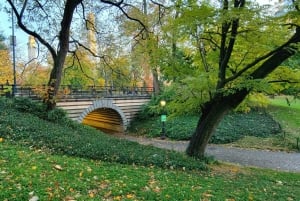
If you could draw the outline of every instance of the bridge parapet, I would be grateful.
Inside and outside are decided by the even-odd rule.
[[[58,95],[57,95],[59,99],[68,99],[99,98],[123,97],[126,96],[152,96],[153,92],[154,92],[153,88],[149,87],[125,87],[99,86],[76,87],[68,85],[62,85],[60,88]],[[16,96],[21,96],[33,98],[38,98],[42,96],[47,91],[47,87],[49,87],[45,85],[41,86],[21,86],[17,85],[16,88]]]

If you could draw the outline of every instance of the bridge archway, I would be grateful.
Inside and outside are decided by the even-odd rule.
[[[111,99],[103,99],[99,100],[93,101],[93,104],[86,109],[80,116],[78,119],[79,122],[96,128],[101,130],[105,132],[122,132],[127,129],[128,122],[126,117],[122,111],[119,107],[115,105]]]

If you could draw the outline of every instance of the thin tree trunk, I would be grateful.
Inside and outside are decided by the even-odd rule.
[[[153,69],[155,70],[152,70],[153,80],[153,88],[155,89],[153,89],[155,93],[155,94],[159,94],[160,92],[160,87],[159,82],[157,69]]]

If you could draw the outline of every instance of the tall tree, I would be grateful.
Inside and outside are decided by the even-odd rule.
[[[135,7],[130,10],[130,14],[142,20],[143,24],[147,27],[146,31],[138,37],[135,37],[131,45],[131,55],[133,70],[135,72],[140,71],[143,75],[144,85],[147,87],[153,87],[155,92],[159,93],[160,89],[159,82],[159,68],[158,61],[159,61],[157,52],[160,41],[159,40],[159,35],[161,32],[161,27],[163,20],[163,14],[166,8],[166,7],[159,3],[155,1],[151,1],[143,0],[141,4]],[[130,22],[128,22],[121,25],[122,30],[125,35],[130,36],[135,35],[140,29],[140,27]]]
[[[298,44],[300,41],[300,26],[299,22],[300,12],[297,5],[298,1],[295,1],[294,9],[280,16],[272,13],[264,7],[254,6],[251,1],[241,0],[222,0],[221,7],[208,1],[178,1],[174,9],[178,12],[178,18],[172,21],[170,27],[176,27],[176,35],[172,34],[172,40],[176,39],[176,50],[181,49],[187,57],[191,59],[192,63],[184,62],[191,67],[189,71],[181,68],[174,69],[174,65],[165,69],[164,72],[178,72],[182,75],[178,83],[176,90],[177,97],[175,101],[178,104],[190,104],[192,99],[194,106],[200,107],[200,117],[186,152],[189,156],[200,157],[204,156],[206,146],[214,131],[225,114],[236,107],[253,91],[263,90],[267,83],[265,78],[282,64],[286,60],[294,55],[298,50]]]
[[[52,1],[43,0],[33,1],[26,0],[24,1],[20,1],[6,0],[12,8],[17,20],[18,26],[26,33],[35,37],[41,44],[45,46],[51,55],[53,62],[53,67],[51,71],[49,81],[48,83],[51,87],[49,92],[47,101],[48,105],[48,109],[53,109],[55,106],[55,96],[58,92],[61,81],[64,63],[70,47],[70,42],[79,44],[80,40],[75,40],[76,31],[75,26],[77,21],[73,18],[80,18],[87,22],[88,20],[86,10],[92,6],[97,8],[97,13],[104,9],[104,5],[101,8],[101,4],[116,8],[127,17],[140,23],[140,21],[132,18],[126,14],[126,7],[130,5],[122,1],[118,2],[107,0],[100,0],[96,2],[92,2],[80,0]],[[72,41],[69,40],[72,35]],[[59,20],[60,24],[57,23]]]

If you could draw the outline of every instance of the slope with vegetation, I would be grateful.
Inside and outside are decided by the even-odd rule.
[[[28,99],[18,99],[12,100],[4,99],[0,99],[0,136],[8,141],[33,147],[40,149],[46,149],[54,153],[105,161],[110,162],[117,162],[125,164],[133,164],[149,166],[155,166],[167,168],[192,169],[206,169],[205,163],[199,160],[191,158],[183,154],[172,151],[162,150],[149,146],[142,146],[137,143],[116,138],[107,135],[93,128],[76,123],[67,118],[63,110],[57,109],[46,112],[46,106],[42,104],[37,104]]]
[[[149,146],[145,146],[108,136],[94,129],[79,125],[65,118],[62,110],[56,110],[46,113],[45,106],[33,103],[27,99],[15,100],[0,99],[0,200],[120,200],[242,200],[297,200],[300,193],[300,173],[289,173],[260,169],[245,168],[216,163],[207,166],[202,162],[178,153],[163,150]]]

